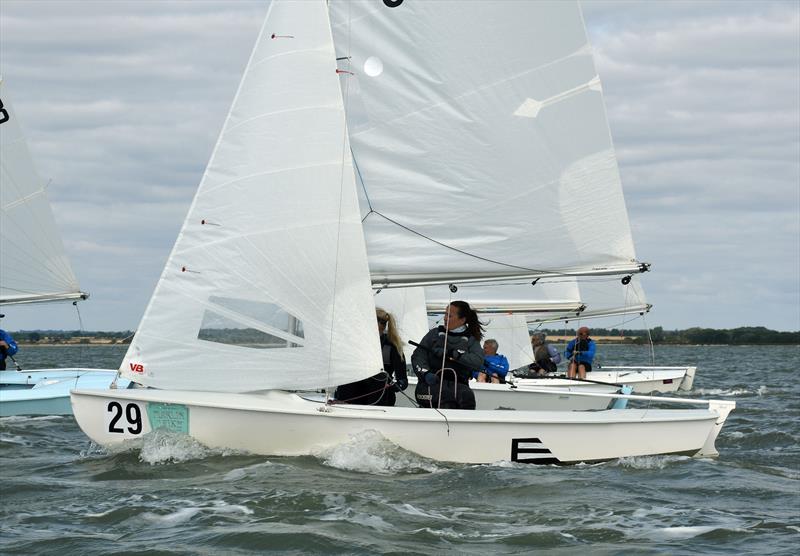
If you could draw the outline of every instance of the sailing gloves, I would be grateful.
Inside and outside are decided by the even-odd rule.
[[[401,391],[405,390],[408,386],[408,380],[405,378],[398,378],[395,382],[395,387],[396,391]]]

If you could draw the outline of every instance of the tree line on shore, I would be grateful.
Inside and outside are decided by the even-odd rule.
[[[643,329],[608,329],[591,327],[591,336],[617,336],[626,338],[619,343],[644,344],[652,340],[653,344],[712,345],[800,345],[800,331],[788,332],[775,331],[762,327],[741,327],[730,329],[718,329],[694,327],[683,330],[666,330],[659,326],[649,330]],[[539,330],[545,333],[562,336],[576,335],[577,329],[565,329]]]
[[[645,329],[590,328],[593,336],[614,336],[626,338],[619,343],[641,344],[648,343],[651,337],[654,344],[752,345],[800,345],[800,331],[788,332],[775,331],[762,327],[741,327],[730,329],[716,329],[695,327],[683,330],[666,330],[659,326],[649,331]],[[89,343],[117,344],[129,343],[133,335],[133,331],[91,331],[69,330],[24,330],[11,333],[17,342],[29,344]],[[576,328],[565,329],[538,329],[537,331],[559,336],[576,334]]]

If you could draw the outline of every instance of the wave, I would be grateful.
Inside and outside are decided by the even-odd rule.
[[[350,436],[347,442],[321,451],[318,455],[325,465],[343,470],[385,475],[392,475],[404,473],[435,472],[442,469],[432,461],[405,450],[392,443],[375,430],[366,430]]]

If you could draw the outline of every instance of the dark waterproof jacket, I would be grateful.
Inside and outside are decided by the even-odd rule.
[[[457,333],[450,331],[447,336],[445,368],[452,368],[457,372],[458,382],[467,383],[475,370],[480,370],[484,363],[484,353],[480,342],[467,331]],[[442,368],[442,356],[445,345],[445,329],[442,325],[429,331],[422,339],[412,355],[412,368],[420,378],[429,371],[437,372]],[[445,372],[445,380],[452,380],[452,373]]]
[[[356,382],[339,386],[336,390],[334,396],[339,401],[356,404],[368,405],[394,406],[396,402],[395,389],[386,387],[394,380],[401,384],[408,385],[406,366],[399,352],[385,334],[380,336],[384,368],[384,372]]]

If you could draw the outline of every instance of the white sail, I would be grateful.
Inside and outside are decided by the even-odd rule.
[[[52,212],[43,181],[36,171],[16,112],[12,106],[5,83],[0,76],[0,304],[11,304],[85,298],[70,265]]]
[[[632,315],[649,312],[650,308],[638,276],[631,276],[628,284],[622,284],[619,277],[584,277],[579,280],[569,277],[563,277],[554,281],[539,280],[534,286],[529,282],[471,283],[459,286],[457,292],[453,293],[445,286],[429,286],[425,288],[428,312],[440,313],[449,299],[460,299],[468,302],[473,308],[482,313],[513,313],[526,315],[529,322],[576,321],[582,319],[603,316]]]
[[[528,327],[525,316],[521,314],[507,315],[494,315],[481,315],[481,321],[486,323],[484,339],[495,339],[498,343],[498,353],[504,355],[508,359],[510,371],[531,364],[534,360]]]
[[[487,283],[471,283],[459,285],[456,292],[451,292],[447,286],[426,286],[425,291],[428,312],[442,312],[448,301],[459,299],[467,302],[477,311],[485,314],[491,313],[559,314],[567,312],[580,312],[584,307],[577,282],[574,278],[564,277],[556,281],[537,281],[536,285],[528,281],[499,282]]]
[[[360,199],[372,280],[376,285],[425,283],[506,276],[614,273],[636,271],[637,264],[601,90],[578,4],[560,1],[426,2],[330,1],[330,12],[337,53],[353,74],[343,80],[351,145],[360,187]]]
[[[419,342],[429,329],[425,301],[425,293],[423,287],[415,288],[391,288],[378,291],[375,296],[376,307],[382,308],[394,316],[400,337],[404,345],[403,349],[406,360],[409,364],[415,347],[407,342],[410,341]]]
[[[370,376],[383,368],[342,101],[326,3],[298,1],[272,4],[203,179],[157,287],[120,369],[124,376],[153,387],[235,392],[277,388],[299,389],[331,386]]]
[[[631,276],[628,284],[622,284],[619,278],[587,278],[580,280],[579,286],[582,310],[577,312],[571,311],[565,311],[561,313],[533,314],[528,314],[528,322],[533,323],[560,321],[568,321],[574,324],[590,319],[601,317],[620,317],[625,323],[631,319],[649,312],[652,306],[648,303],[640,281],[637,276]]]

